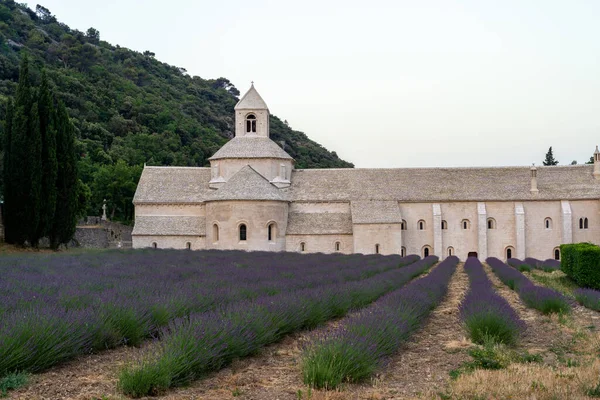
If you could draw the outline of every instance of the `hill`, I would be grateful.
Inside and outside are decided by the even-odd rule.
[[[185,69],[160,62],[150,50],[140,53],[100,40],[100,33],[92,27],[84,33],[70,28],[56,19],[47,8],[38,5],[35,11],[11,0],[0,2],[0,119],[4,119],[6,99],[14,94],[18,77],[18,68],[23,52],[32,58],[32,73],[35,83],[39,82],[42,68],[46,70],[54,91],[65,104],[76,129],[78,144],[80,178],[91,188],[90,213],[98,215],[104,197],[108,200],[110,214],[114,219],[129,220],[134,216],[131,201],[143,165],[209,166],[207,159],[233,135],[234,117],[233,109],[240,93],[227,78],[209,79],[188,75]],[[303,133],[292,129],[278,117],[271,116],[271,136],[273,140],[284,145],[285,150],[296,159],[296,168],[354,167],[311,139]]]

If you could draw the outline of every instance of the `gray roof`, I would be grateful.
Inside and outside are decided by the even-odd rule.
[[[137,216],[135,219],[135,224],[132,235],[156,235],[167,236],[174,235],[197,236],[206,236],[206,226],[205,217],[195,216]]]
[[[234,109],[238,110],[239,109],[268,109],[267,105],[262,98],[258,93],[252,83],[251,87],[235,106]]]
[[[247,165],[234,175],[215,192],[210,196],[209,200],[265,200],[284,201],[284,197],[281,191],[276,186],[272,184],[264,177],[248,165]]]
[[[352,222],[355,224],[366,224],[401,223],[402,221],[399,206],[397,201],[389,201],[368,200],[364,201],[351,201],[351,208]]]
[[[289,213],[286,234],[290,235],[339,234],[352,234],[352,221],[351,214],[347,213]]]
[[[294,159],[271,139],[263,136],[239,136],[232,139],[217,151],[209,160],[215,160],[229,158],[242,158],[246,159],[261,158]]]
[[[146,166],[143,171],[139,181],[133,201],[135,203],[199,203],[205,201],[210,196],[212,191],[209,187],[208,183],[211,177],[211,173],[210,168],[188,167],[154,167]]]
[[[292,175],[291,185],[288,191],[289,201],[347,201],[370,200],[393,200],[401,202],[487,201],[555,200],[584,199],[600,199],[600,180],[595,180],[592,175],[593,165],[567,166],[537,167],[537,177],[539,193],[536,197],[530,193],[530,167],[434,168],[370,169],[317,169],[295,170]]]

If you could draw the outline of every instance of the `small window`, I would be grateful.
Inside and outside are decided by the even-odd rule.
[[[152,247],[153,249],[157,249],[157,243],[156,242],[152,242]]]
[[[375,254],[379,254],[380,252],[380,246],[381,245],[377,244],[375,246]]]
[[[247,239],[247,227],[245,224],[241,224],[239,227],[239,240],[242,241],[246,241]]]
[[[448,226],[447,222],[446,220],[442,220],[441,223],[441,229],[443,230],[447,230]]]
[[[552,219],[548,217],[549,218],[545,218],[544,223],[545,230],[546,229],[552,229]]]
[[[403,245],[401,248],[401,256],[404,257],[406,256],[406,249]]]
[[[273,221],[272,223],[269,223],[267,227],[267,231],[268,241],[274,241],[276,237],[276,225]]]
[[[584,229],[588,229],[588,218],[586,218],[588,217],[584,218]]]
[[[306,246],[305,242],[301,242],[300,245],[300,250],[301,252],[305,252],[306,250]]]
[[[507,259],[513,258],[514,248],[509,246],[505,250],[506,259],[509,260]]]
[[[215,243],[219,241],[219,227],[217,224],[213,224],[213,242]]]
[[[465,219],[461,221],[462,228],[463,230],[467,230],[470,229],[470,221],[466,219]]]
[[[338,252],[339,252],[341,248],[341,244],[338,240],[338,242],[335,242],[335,251]]]
[[[418,229],[421,230],[425,230],[426,226],[426,224],[424,220],[419,220],[418,223]]]
[[[490,229],[496,229],[496,223],[495,219],[491,218],[488,218],[487,223],[487,228]]]
[[[559,249],[558,247],[554,249],[554,259],[556,260],[560,260],[560,247]]]
[[[191,242],[187,242],[186,244],[186,248],[187,250],[191,250]]]
[[[454,255],[454,251],[453,247],[448,247],[447,251],[448,255],[448,256],[452,256]]]
[[[256,131],[256,119],[255,115],[251,114],[249,114],[246,118],[246,132],[249,133],[255,133]]]
[[[405,220],[402,220],[401,225],[401,230],[407,230],[407,224]]]
[[[424,258],[429,256],[430,254],[430,247],[428,246],[424,246],[423,249],[423,256]]]

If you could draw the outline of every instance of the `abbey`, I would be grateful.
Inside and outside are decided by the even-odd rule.
[[[437,255],[441,257],[456,255],[463,259],[473,251],[482,259],[491,256],[502,258],[560,258],[560,243],[585,242],[600,244],[600,153],[596,147],[593,165],[539,167],[352,169],[294,169],[293,158],[269,138],[269,109],[253,85],[235,107],[235,136],[210,158],[211,168],[181,167],[144,167],[134,199],[136,219],[133,234],[133,248],[226,249],[282,251]]]

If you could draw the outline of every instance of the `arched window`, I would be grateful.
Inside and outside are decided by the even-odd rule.
[[[215,243],[219,241],[219,227],[217,224],[213,224],[213,242]]]
[[[336,243],[335,241],[335,251],[338,252],[339,252],[341,248],[341,244],[338,240]]]
[[[424,220],[419,220],[418,223],[418,229],[421,230],[425,230],[426,226],[426,224]]]
[[[588,217],[584,218],[584,229],[588,229],[588,218],[586,218]]]
[[[548,217],[544,219],[544,225],[545,229],[552,229],[552,219]]]
[[[554,250],[554,259],[556,260],[560,260],[560,248],[558,247],[557,246]]]
[[[245,224],[241,224],[239,227],[239,240],[242,241],[246,241],[247,239],[247,227]]]
[[[510,246],[506,248],[505,251],[506,258],[507,260],[513,257],[514,249],[512,246]]]
[[[186,248],[187,250],[191,250],[191,242],[187,242],[186,244]]]
[[[463,230],[464,230],[470,229],[470,221],[467,219],[465,219],[461,221],[461,225]]]
[[[494,218],[488,218],[487,221],[487,228],[490,229],[496,229],[496,222]]]
[[[579,229],[583,229],[583,218],[580,218],[579,223]]]
[[[429,246],[427,245],[425,246],[424,246],[422,250],[423,258],[428,257],[430,254],[431,250]]]
[[[375,254],[379,254],[380,252],[380,246],[381,245],[377,244],[375,246]]]
[[[153,249],[157,249],[157,243],[156,242],[152,242],[152,247]]]
[[[407,224],[405,220],[402,220],[401,225],[401,230],[407,230]]]
[[[246,116],[246,132],[249,133],[255,133],[256,131],[256,118],[254,114],[250,114]]]
[[[272,222],[268,224],[267,229],[268,237],[268,241],[274,241],[276,237],[276,223],[274,222]]]
[[[404,257],[406,256],[406,249],[403,245],[401,248],[401,256]]]
[[[448,247],[447,251],[448,255],[448,256],[452,256],[454,255],[454,251],[453,247]]]
[[[448,225],[446,220],[442,220],[441,223],[441,229],[443,230],[447,230]]]
[[[301,242],[300,245],[300,250],[301,252],[305,252],[306,250],[306,246],[305,242]]]

